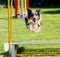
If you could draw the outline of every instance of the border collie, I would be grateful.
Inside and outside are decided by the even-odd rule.
[[[27,29],[28,29],[33,32],[39,32],[40,30],[41,25],[40,27],[41,20],[40,9],[32,10],[28,8],[27,11],[27,16],[25,16],[25,21]]]

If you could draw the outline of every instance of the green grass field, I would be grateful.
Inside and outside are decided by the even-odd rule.
[[[12,18],[12,42],[17,41],[34,41],[35,39],[35,41],[39,40],[42,41],[40,40],[53,41],[58,40],[59,42],[60,38],[60,8],[42,8],[41,11],[42,18],[41,27],[41,31],[37,33],[36,32],[32,32],[28,30],[27,29],[25,25],[24,19],[16,18]],[[0,57],[4,57],[4,45],[5,42],[8,42],[8,9],[4,8],[0,8]],[[60,46],[58,45],[43,45],[45,46],[41,45],[42,48],[45,48],[50,47],[48,48],[52,47],[50,48],[54,47],[52,48],[58,47],[59,49]],[[14,8],[12,11],[12,15],[14,16]],[[60,57],[60,56],[53,56],[56,57]],[[10,56],[5,56],[5,57],[9,57]],[[32,47],[30,46],[32,49],[33,47],[32,45]],[[51,56],[47,56],[45,57],[49,57]],[[35,47],[38,48],[38,47],[39,46]]]

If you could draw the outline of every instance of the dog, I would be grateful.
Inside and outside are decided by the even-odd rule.
[[[27,11],[27,16],[25,16],[25,21],[27,29],[28,29],[33,32],[39,32],[40,30],[41,17],[40,14],[40,9],[32,10],[28,8]]]

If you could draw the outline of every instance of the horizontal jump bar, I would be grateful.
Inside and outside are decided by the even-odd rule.
[[[20,42],[12,42],[13,45],[37,45],[41,44],[45,45],[46,43],[46,45],[53,44],[51,45],[56,44],[60,44],[60,41],[22,41]]]

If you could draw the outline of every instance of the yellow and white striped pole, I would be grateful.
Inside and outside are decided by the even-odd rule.
[[[26,0],[20,0],[20,14],[26,14]]]
[[[24,0],[24,14],[26,14],[26,0]]]
[[[8,37],[9,49],[9,53],[10,55],[11,47],[10,49],[11,45],[10,47],[12,40],[12,0],[8,0]]]
[[[24,10],[23,5],[23,3],[24,5],[23,0],[21,0],[21,14],[23,14]]]

